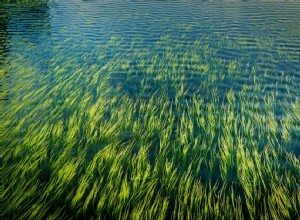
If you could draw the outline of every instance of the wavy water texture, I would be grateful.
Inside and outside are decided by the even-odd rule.
[[[1,160],[1,214],[3,219],[294,219],[300,218],[300,17],[300,1],[294,1],[139,1],[61,0],[39,1],[16,1],[6,0],[0,2],[0,54]]]

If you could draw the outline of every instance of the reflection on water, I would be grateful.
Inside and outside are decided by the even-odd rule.
[[[5,10],[4,9],[3,5],[1,3],[0,8],[0,64],[1,66],[4,65],[5,61],[5,57],[7,57],[8,50],[9,46],[9,43],[7,34],[8,16]]]
[[[9,46],[8,31],[7,33],[8,18],[7,14],[2,4],[0,4],[0,98],[1,106],[3,105],[1,104],[9,98],[7,98],[8,94],[8,90],[9,76],[6,70],[5,71],[7,62],[8,63],[7,59],[8,57]]]
[[[47,3],[23,4],[12,5],[0,3],[1,23],[1,32],[0,39],[1,37],[0,65],[2,66],[1,71],[1,77],[3,77],[3,85],[5,97],[4,99],[8,101],[9,99],[14,98],[9,95],[10,85],[14,80],[14,75],[9,71],[14,64],[19,66],[23,65],[24,69],[29,60],[23,63],[18,63],[14,62],[20,57],[25,57],[31,61],[33,66],[39,64],[39,68],[46,69],[47,59],[49,60],[50,52],[45,47],[49,39],[50,31],[49,8]],[[13,64],[10,66],[11,61]]]

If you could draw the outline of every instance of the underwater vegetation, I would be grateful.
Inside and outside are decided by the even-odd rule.
[[[233,38],[216,33],[204,35],[192,40],[185,34],[194,24],[175,27],[184,30],[177,38],[171,35],[162,35],[155,41],[144,46],[144,38],[136,36],[129,39],[112,33],[102,45],[66,38],[49,45],[49,35],[39,36],[49,47],[10,38],[11,47],[20,48],[11,54],[13,59],[2,65],[0,70],[1,88],[1,127],[1,218],[6,219],[206,219],[300,219],[300,81],[295,75],[276,70],[281,60],[299,65],[299,51],[277,45],[267,37],[239,37]],[[220,55],[221,48],[239,50],[242,55],[233,59]],[[254,48],[263,52],[272,47],[275,52],[258,54],[254,62],[246,52]],[[37,51],[43,54],[46,50],[51,55],[46,59],[41,59]],[[215,47],[210,46],[211,41],[215,41]]]

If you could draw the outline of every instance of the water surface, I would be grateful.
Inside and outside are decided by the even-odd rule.
[[[39,219],[48,216],[83,217],[114,217],[126,213],[138,213],[137,209],[146,199],[150,205],[162,204],[162,218],[180,218],[180,214],[200,216],[216,204],[226,211],[226,198],[234,198],[228,215],[223,213],[219,215],[231,219],[230,213],[241,218],[282,218],[299,218],[300,198],[300,169],[299,165],[300,141],[300,1],[183,1],[149,1],[51,0],[42,2],[13,3],[6,1],[0,3],[0,52],[1,108],[3,157],[2,161],[8,176],[4,182],[7,187],[5,216]],[[203,200],[185,206],[181,196],[185,194],[192,198],[192,193],[206,195]],[[113,209],[120,203],[113,194],[114,190],[128,198],[126,207]],[[211,200],[207,201],[211,192],[224,195]],[[157,193],[159,198],[147,193],[143,195],[144,189]],[[273,206],[271,213],[261,212]],[[218,215],[213,211],[208,211],[210,217]],[[281,193],[276,201],[274,190]],[[113,191],[109,186],[105,181],[116,187]],[[145,182],[134,182],[144,177]],[[108,201],[104,206],[100,201]],[[122,172],[115,175],[114,170]],[[258,195],[254,199],[249,195]],[[185,188],[187,192],[179,191]]]

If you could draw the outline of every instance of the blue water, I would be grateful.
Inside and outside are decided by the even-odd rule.
[[[54,95],[49,92],[48,96],[61,104],[70,94],[74,97],[90,92],[97,100],[97,84],[92,84],[93,74],[102,69],[103,75],[110,74],[109,84],[122,89],[117,91],[133,97],[148,97],[164,88],[164,94],[171,99],[175,98],[178,88],[173,86],[184,82],[186,93],[181,102],[187,102],[193,94],[199,95],[209,102],[211,90],[217,91],[222,104],[224,95],[230,88],[237,93],[247,86],[249,98],[253,95],[257,82],[265,89],[261,94],[263,98],[266,92],[277,92],[276,102],[299,99],[300,77],[300,1],[147,1],[86,1],[72,0],[54,1],[11,4],[4,2],[0,4],[1,22],[0,39],[1,91],[4,113],[16,108],[18,102],[25,102],[21,95],[47,85],[50,92],[59,82],[73,80],[74,87],[70,90],[61,88],[61,92]],[[78,69],[86,73],[82,76],[72,79]],[[282,116],[283,112],[279,109],[275,111],[278,121]],[[38,100],[31,99],[30,109],[34,109]],[[37,73],[30,75],[30,67]],[[20,111],[20,118],[28,112]],[[21,87],[33,84],[30,89]],[[78,94],[73,91],[78,89]]]
[[[41,72],[53,70],[46,67],[56,55],[52,50],[58,43],[62,47],[60,52],[67,55],[62,59],[69,59],[73,57],[82,57],[82,65],[98,65],[96,54],[92,54],[92,50],[108,43],[112,36],[118,38],[118,45],[109,46],[100,52],[108,59],[122,53],[125,59],[131,58],[127,51],[140,50],[150,48],[152,54],[143,55],[140,59],[146,59],[153,55],[164,56],[166,47],[173,44],[180,44],[172,52],[177,53],[179,62],[182,55],[192,49],[198,50],[193,44],[198,39],[202,45],[206,45],[212,52],[202,59],[206,62],[211,64],[217,59],[221,59],[226,65],[231,61],[238,61],[241,72],[255,67],[258,75],[262,74],[266,71],[270,72],[271,80],[275,80],[282,71],[293,78],[293,82],[299,85],[300,79],[300,67],[299,63],[300,45],[300,1],[171,1],[90,1],[68,0],[66,1],[50,1],[45,3],[23,4],[18,5],[1,3],[0,11],[3,18],[1,26],[1,56],[1,62],[7,64],[15,59],[19,55],[27,56],[33,63],[41,65]],[[229,80],[218,86],[226,88],[243,84],[243,79],[236,79],[235,81]],[[125,76],[127,72],[116,73],[116,80]],[[168,41],[159,44],[161,38],[167,37]],[[220,71],[227,72],[226,67],[219,67]],[[191,75],[189,81],[194,81]],[[136,58],[133,62],[139,62]]]

